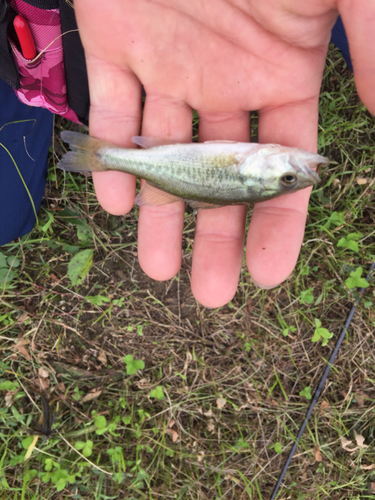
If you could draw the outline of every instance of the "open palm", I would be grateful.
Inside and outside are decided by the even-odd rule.
[[[198,110],[199,120],[199,141],[219,139],[250,141],[250,110],[259,110],[259,141],[316,150],[319,91],[331,29],[337,17],[336,2],[332,0],[261,0],[156,0],[75,0],[77,18],[87,60],[91,102],[90,117],[90,134],[125,147],[132,147],[131,136],[140,134],[178,142],[191,142],[192,109]],[[229,301],[235,292],[242,263],[244,240],[246,207],[231,206],[198,212],[193,256],[192,289],[196,299],[206,306],[217,307]],[[255,205],[247,242],[247,265],[255,282],[264,287],[274,287],[287,278],[296,263],[303,236],[309,194],[306,190]],[[140,208],[138,235],[139,262],[144,271],[155,280],[170,279],[180,268],[184,203],[154,207],[148,206]],[[115,214],[124,214],[132,208],[135,195],[135,178],[117,171],[94,174],[95,189],[99,201],[106,210]],[[359,89],[368,108],[374,112],[374,99],[371,94],[375,78],[375,60],[364,60],[374,73],[362,72],[363,64],[357,62]],[[349,5],[342,14],[363,27],[367,23],[369,9],[375,12],[375,3],[365,4],[358,0],[356,21]],[[141,107],[141,85],[147,91],[143,115]],[[357,37],[351,48],[352,54],[362,42]]]

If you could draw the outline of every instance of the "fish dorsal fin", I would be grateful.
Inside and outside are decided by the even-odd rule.
[[[209,141],[204,141],[204,144],[215,144],[213,143],[220,144],[233,144],[239,141],[225,140],[211,140]]]
[[[206,202],[203,202],[195,200],[188,200],[187,203],[194,209],[206,209],[219,208],[223,206],[223,205],[214,204]]]
[[[146,149],[158,146],[176,144],[178,144],[178,142],[170,140],[163,138],[156,137],[134,136],[132,138],[132,142],[136,144],[141,147]]]
[[[135,201],[139,206],[143,206],[148,205],[154,206],[173,203],[179,201],[184,201],[180,198],[172,194],[166,192],[158,188],[153,186],[146,182],[143,186],[140,191],[136,197]]]

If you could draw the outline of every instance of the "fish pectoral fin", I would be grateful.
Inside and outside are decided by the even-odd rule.
[[[196,200],[187,200],[187,203],[194,209],[206,209],[219,208],[223,206],[225,205],[212,204],[212,203],[198,201]]]
[[[141,147],[146,149],[158,146],[176,144],[178,144],[178,142],[170,140],[163,138],[156,137],[134,136],[132,138],[132,142],[136,144]]]
[[[141,189],[136,197],[135,202],[140,206],[150,205],[154,206],[173,203],[179,201],[184,201],[179,197],[174,195],[166,192],[146,182]]]

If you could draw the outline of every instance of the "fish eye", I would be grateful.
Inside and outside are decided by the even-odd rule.
[[[294,184],[297,180],[297,178],[295,175],[291,174],[285,174],[285,175],[281,177],[281,183],[286,186],[290,186]]]

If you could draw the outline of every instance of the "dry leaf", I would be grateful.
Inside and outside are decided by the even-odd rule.
[[[18,352],[29,360],[31,360],[32,359],[27,348],[24,346],[26,346],[26,342],[25,339],[21,338],[14,347]]]
[[[111,413],[108,411],[110,410],[103,410],[105,411],[98,412],[97,415],[102,415]]]
[[[207,430],[210,432],[214,432],[215,428],[215,424],[213,419],[209,419],[207,425]]]
[[[49,378],[46,378],[38,377],[30,380],[33,386],[37,392],[44,391],[49,388],[50,384],[50,382]]]
[[[102,349],[100,349],[100,353],[99,354],[98,359],[105,367],[107,364],[107,359],[105,351]]]
[[[179,437],[177,432],[173,430],[172,431],[172,440],[173,442],[177,442],[178,438]]]
[[[246,408],[250,407],[250,405],[248,404],[244,404],[242,405],[238,408],[236,408],[237,413],[238,412],[241,411]]]
[[[240,482],[239,480],[230,474],[226,474],[228,475],[224,477],[226,478],[224,479],[229,480],[235,482],[237,484],[241,483]]]
[[[360,408],[364,408],[364,403],[365,399],[368,399],[368,395],[361,391],[355,391],[354,394],[356,401],[359,407]]]
[[[341,187],[341,184],[339,179],[338,178],[334,178],[336,179],[333,179],[332,184],[335,186]]]
[[[38,380],[39,384],[41,390],[44,391],[50,387],[50,382],[49,378],[40,378],[39,376]]]
[[[24,323],[29,317],[29,316],[27,312],[23,312],[19,318],[18,317],[17,323]]]
[[[153,385],[150,380],[150,379],[146,377],[147,378],[143,378],[136,382],[135,383],[136,386],[140,389],[146,389],[146,390],[152,387],[153,387]]]
[[[13,391],[11,391],[6,394],[4,400],[5,398],[6,407],[10,407],[12,405],[13,401],[13,395],[16,393]]]
[[[357,176],[356,181],[358,185],[363,185],[367,184],[368,180],[366,178],[362,178],[358,177]]]
[[[101,394],[102,390],[101,388],[97,389],[93,389],[87,394],[83,397],[82,402],[86,402],[92,400],[96,398]]]
[[[202,461],[205,455],[205,452],[204,451],[200,451],[197,457],[197,461],[199,462],[203,462]]]
[[[375,469],[375,464],[371,464],[369,465],[362,465],[359,467],[363,470],[371,470]],[[375,484],[375,483],[371,483],[374,484]]]
[[[318,446],[317,444],[314,449],[314,457],[316,462],[322,462],[322,457],[319,444]]]
[[[49,376],[49,372],[42,367],[40,369],[39,367],[38,373],[39,377],[44,378],[48,378]]]
[[[35,435],[37,436],[33,436],[33,440],[31,444],[29,446],[24,458],[25,461],[29,459],[36,444],[39,437],[39,436]]]
[[[170,428],[172,428],[176,422],[173,418],[169,423],[168,426]]]
[[[358,449],[360,447],[356,446],[353,448],[350,447],[354,445],[353,444],[352,441],[348,440],[344,437],[340,437],[342,448],[350,453],[352,453]]]
[[[371,492],[375,492],[375,483],[371,483],[370,486],[370,490]]]
[[[320,412],[326,411],[330,409],[331,407],[330,403],[324,400],[323,400],[320,406]]]
[[[188,351],[187,350],[186,356],[186,360],[184,364],[183,374],[184,373],[186,374],[189,364],[192,360],[193,359],[192,354]]]
[[[203,415],[205,415],[207,417],[213,417],[214,415],[211,408],[208,410],[209,411],[203,413]]]
[[[178,434],[175,430],[171,429],[166,429],[165,433],[169,434],[171,436],[172,440],[172,442],[176,443],[179,437]]]
[[[223,409],[227,402],[224,398],[218,398],[216,401],[217,407],[219,409]]]
[[[363,449],[368,448],[368,447],[369,446],[364,444],[365,439],[362,435],[358,434],[355,433],[355,439],[358,446],[358,447],[363,448]]]

